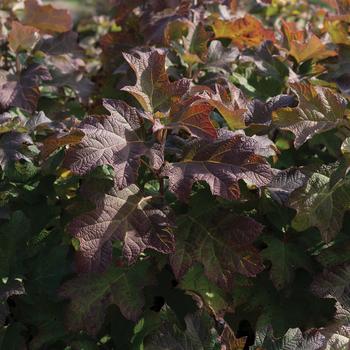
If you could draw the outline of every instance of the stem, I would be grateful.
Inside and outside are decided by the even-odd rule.
[[[159,180],[159,193],[160,195],[163,199],[164,200],[165,189],[164,186],[164,179],[160,177]]]
[[[21,65],[18,53],[16,53],[16,71],[17,75],[19,75],[21,71]]]
[[[192,64],[189,64],[187,71],[187,75],[190,80],[192,77]]]

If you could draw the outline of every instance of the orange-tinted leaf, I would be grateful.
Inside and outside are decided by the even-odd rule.
[[[310,39],[305,42],[301,43],[296,41],[292,41],[290,45],[291,46],[290,53],[299,63],[311,59],[321,60],[330,57],[336,56],[338,54],[333,50],[328,50],[321,40],[317,36],[313,34]]]
[[[26,50],[28,51],[32,49],[38,41],[40,37],[39,33],[37,29],[31,26],[22,25],[20,22],[14,21],[12,23],[12,28],[10,32],[8,37],[9,45],[10,49],[15,52],[22,50]]]
[[[177,127],[183,128],[191,134],[200,138],[213,139],[217,137],[216,129],[210,119],[210,114],[213,108],[210,104],[203,100],[198,97],[191,97],[177,103],[173,104],[170,113],[170,123]]]
[[[261,22],[253,16],[247,14],[243,17],[232,21],[221,20],[219,19],[215,20],[212,26],[215,34],[215,38],[227,38],[231,39],[234,44],[241,48],[246,47],[254,47],[259,45],[265,40],[269,40],[274,41],[275,39],[273,32],[271,30],[265,29]]]
[[[289,48],[289,54],[294,57],[297,61],[299,63],[312,59],[317,60],[321,60],[330,57],[336,56],[337,52],[333,50],[328,50],[326,46],[316,35],[312,34],[307,38],[304,31],[297,30],[294,24],[283,22],[282,27],[283,32],[287,41]]]
[[[330,18],[325,20],[325,28],[329,34],[331,38],[333,43],[338,44],[350,45],[349,24],[344,22],[339,19],[336,19]]]
[[[67,10],[59,9],[54,8],[52,5],[42,5],[36,0],[26,0],[25,4],[24,19],[24,23],[35,27],[41,31],[47,33],[53,33],[55,32],[60,33],[68,31],[72,29],[73,24],[71,16]]]
[[[216,108],[225,120],[228,125],[231,129],[240,129],[245,127],[245,120],[244,115],[247,109],[245,108],[248,102],[245,98],[240,90],[233,85],[229,84],[229,93],[220,85],[216,85],[216,91],[212,93],[207,93],[203,94],[206,101],[215,108]]]
[[[42,158],[46,158],[52,153],[59,148],[63,146],[76,144],[80,142],[84,135],[83,131],[77,129],[67,133],[60,133],[50,136],[43,141],[43,145],[41,150],[41,154]]]
[[[295,23],[294,22],[290,22],[282,21],[282,29],[281,27],[284,36],[287,42],[288,43],[286,43],[290,49],[290,43],[293,41],[297,41],[301,42],[304,41],[304,31],[300,30],[298,30]]]
[[[190,83],[188,79],[183,79],[170,83],[168,75],[165,69],[165,64],[166,54],[158,50],[152,50],[148,52],[138,52],[136,56],[124,53],[124,57],[136,74],[137,81],[134,86],[127,86],[122,89],[132,94],[138,101],[144,110],[150,112],[154,112],[158,110],[165,111],[169,109],[171,101],[174,99],[178,99],[188,91]]]

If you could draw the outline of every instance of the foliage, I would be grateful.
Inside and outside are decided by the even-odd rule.
[[[83,10],[79,18],[49,2],[4,0],[0,4],[0,349],[86,349],[297,350],[338,350],[350,347],[350,235],[349,216],[350,202],[350,140],[349,101],[350,5],[349,1],[215,0],[113,0],[98,4],[94,16]]]

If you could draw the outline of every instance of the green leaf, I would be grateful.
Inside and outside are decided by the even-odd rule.
[[[227,297],[223,291],[215,285],[209,281],[210,280],[206,277],[202,267],[198,263],[191,268],[181,280],[179,287],[187,292],[201,297],[204,302],[206,306],[215,311],[216,314],[220,314],[220,311],[226,310],[228,306]]]
[[[128,319],[135,321],[139,320],[144,304],[144,298],[142,292],[143,287],[152,283],[152,275],[150,271],[150,263],[146,262],[140,262],[129,268],[121,268],[111,267],[106,272],[97,274],[87,275],[86,274],[68,281],[61,287],[60,295],[65,298],[69,298],[71,301],[66,313],[66,320],[68,328],[74,331],[83,330],[91,334],[96,334],[100,328],[104,320],[107,307],[112,304],[116,304],[120,309],[121,313]]]
[[[312,174],[307,181],[305,185],[299,188],[291,194],[289,205],[297,211],[297,213],[292,222],[292,227],[298,231],[303,231],[310,227],[317,227],[320,231],[322,238],[325,242],[331,241],[341,229],[344,213],[350,206],[350,179],[347,177],[332,185],[330,184],[331,174],[325,174],[320,171]]]
[[[270,261],[272,265],[270,272],[272,281],[277,289],[282,289],[292,282],[294,278],[294,271],[299,268],[309,269],[312,264],[311,260],[299,245],[283,240],[285,241],[272,237],[266,237],[264,240],[268,247],[262,251],[262,256]]]

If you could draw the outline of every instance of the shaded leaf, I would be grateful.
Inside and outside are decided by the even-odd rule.
[[[68,328],[73,331],[77,331],[84,330],[90,334],[95,335],[101,327],[105,317],[108,306],[112,304],[116,304],[125,318],[135,321],[140,317],[144,303],[144,298],[142,290],[146,285],[152,284],[152,276],[149,262],[141,262],[129,268],[120,268],[112,267],[103,273],[90,275],[86,274],[75,278],[66,282],[62,286],[60,290],[61,297],[70,299],[70,303],[66,312],[66,320]]]
[[[188,293],[193,295],[198,296],[202,299],[205,305],[215,312],[216,315],[220,315],[220,312],[227,310],[229,306],[226,300],[227,297],[223,291],[215,285],[208,280],[204,273],[203,269],[200,265],[196,264],[188,270],[188,271],[181,279],[179,284],[179,288],[183,289]]]
[[[272,281],[277,289],[282,289],[292,282],[294,278],[294,271],[299,268],[303,268],[308,269],[312,264],[311,260],[303,250],[297,245],[291,242],[286,242],[272,237],[264,239],[264,240],[268,247],[262,251],[262,256],[271,261],[272,266],[270,272]]]
[[[170,262],[175,275],[179,280],[194,262],[200,262],[204,267],[204,272],[209,280],[225,290],[230,290],[234,283],[234,277],[237,272],[246,276],[253,276],[262,271],[263,267],[261,259],[256,249],[251,245],[260,234],[262,230],[263,226],[249,217],[240,216],[236,217],[232,215],[216,223],[216,226],[212,224],[207,225],[204,221],[205,216],[201,218],[187,214],[180,222],[177,232],[178,238],[175,251],[170,258]]]
[[[199,311],[195,314],[185,316],[186,330],[184,331],[170,321],[165,320],[159,329],[150,336],[145,343],[144,348],[146,350],[161,350],[165,349],[178,350],[215,350],[219,349],[219,340],[218,335],[215,329],[213,319],[202,311]]]
[[[17,280],[12,280],[7,282],[6,284],[0,282],[0,325],[2,328],[4,324],[7,316],[8,316],[9,310],[7,304],[7,299],[12,296],[17,295],[21,295],[25,293],[25,290],[23,285],[21,281]]]

